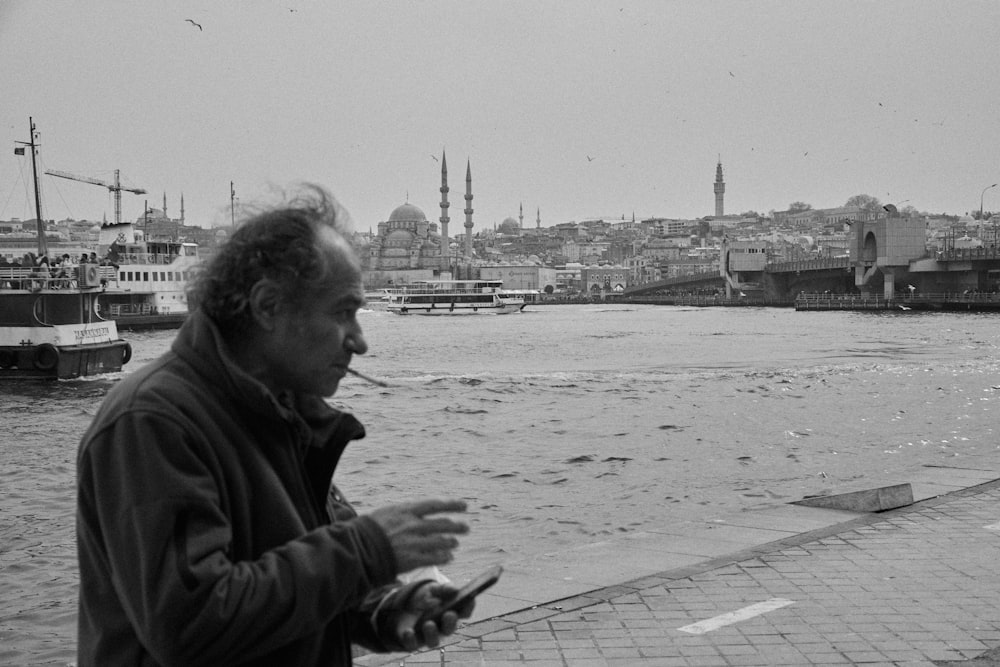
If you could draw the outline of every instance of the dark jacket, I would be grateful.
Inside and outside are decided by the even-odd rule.
[[[185,323],[168,353],[129,376],[109,392],[81,443],[79,454],[77,531],[81,582],[80,593],[78,661],[80,666],[178,664],[351,665],[351,640],[379,649],[362,604],[370,592],[394,580],[397,566],[386,535],[371,518],[356,516],[345,502],[326,509],[334,469],[348,441],[364,437],[364,428],[353,416],[335,410],[319,397],[276,397],[231,362],[218,330],[198,311]]]

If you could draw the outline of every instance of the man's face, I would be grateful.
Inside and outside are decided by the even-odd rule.
[[[359,308],[365,303],[360,268],[347,243],[332,231],[323,229],[321,242],[335,258],[335,269],[330,276],[328,289],[304,303],[300,308],[288,302],[281,306],[269,355],[270,372],[277,388],[292,390],[299,393],[330,396],[334,394],[354,354],[363,354],[368,350],[357,317]]]

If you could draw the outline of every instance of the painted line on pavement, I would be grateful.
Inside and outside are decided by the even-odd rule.
[[[695,634],[702,634],[776,610],[795,603],[794,601],[781,598],[776,598],[752,605],[689,625],[678,628],[679,631]]]

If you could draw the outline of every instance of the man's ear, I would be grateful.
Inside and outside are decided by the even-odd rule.
[[[252,287],[249,299],[249,304],[254,321],[265,331],[273,331],[283,303],[281,291],[276,283],[268,279],[261,279]]]

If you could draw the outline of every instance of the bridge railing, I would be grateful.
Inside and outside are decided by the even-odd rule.
[[[851,264],[848,256],[817,259],[798,260],[783,262],[772,263],[765,266],[765,271],[771,273],[815,270],[832,269],[845,269],[850,268]]]
[[[976,248],[969,248],[941,250],[935,253],[935,257],[940,261],[957,261],[981,259],[1000,259],[1000,249],[995,246],[983,246]]]
[[[917,293],[903,292],[895,293],[890,299],[880,294],[839,294],[817,293],[801,293],[795,297],[795,305],[823,304],[825,305],[834,304],[857,305],[902,304],[966,303],[970,304],[983,303],[1000,303],[1000,293],[969,291],[961,292],[937,292]]]

